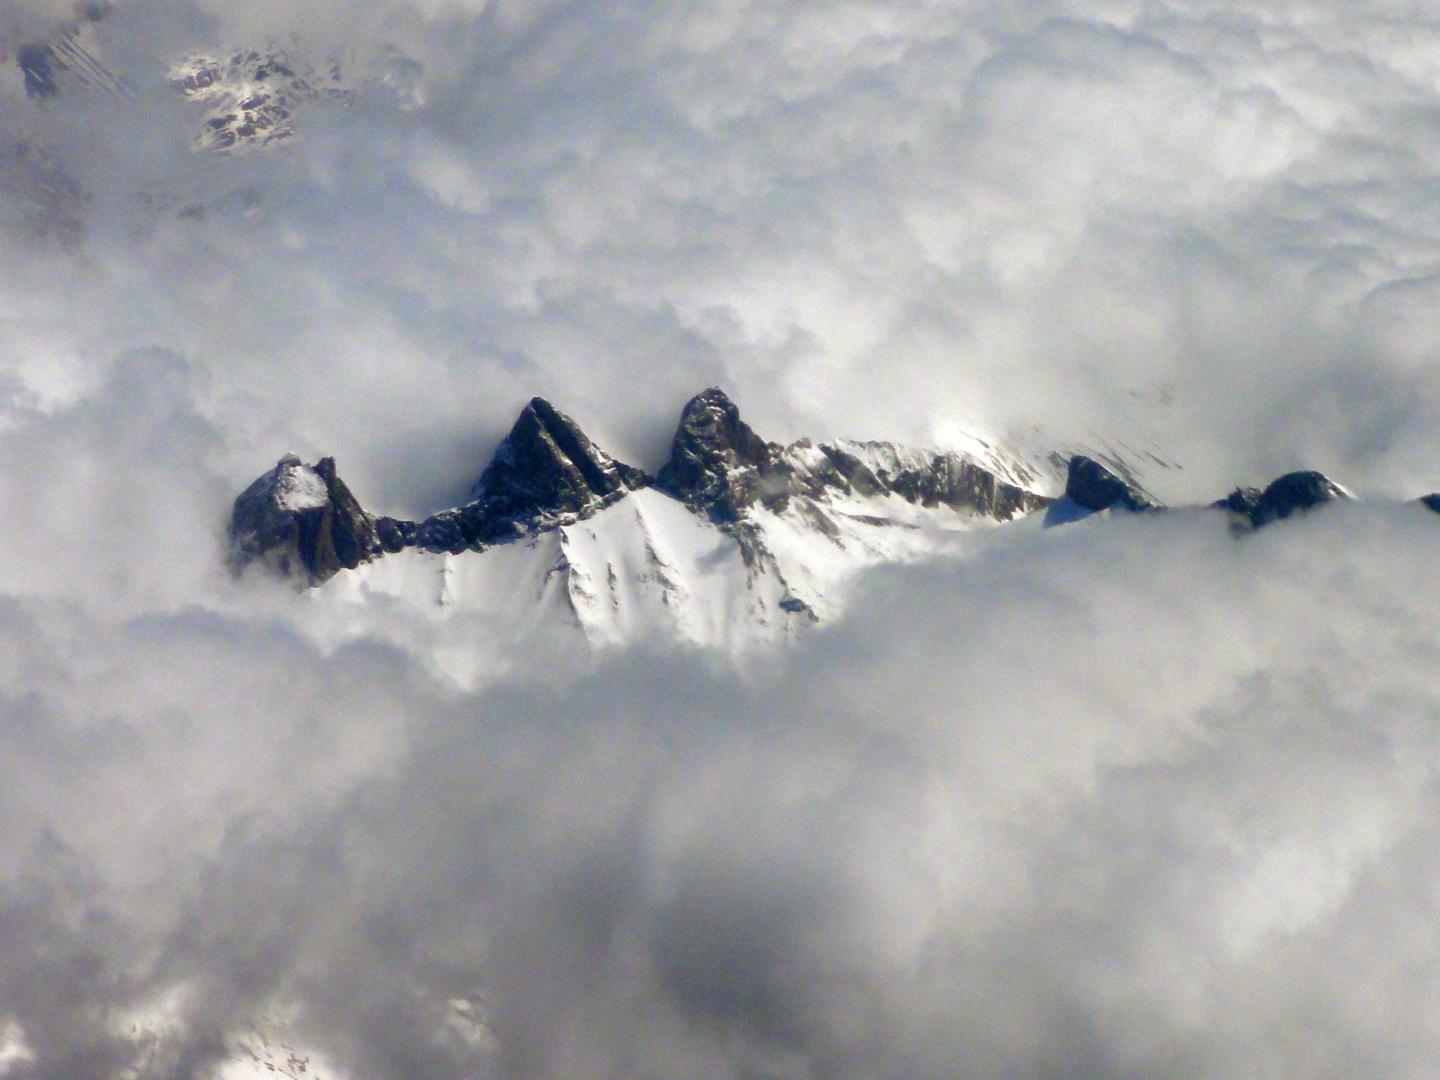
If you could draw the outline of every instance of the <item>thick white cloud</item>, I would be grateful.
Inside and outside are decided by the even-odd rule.
[[[133,89],[125,101],[84,94],[40,104],[7,97],[7,139],[42,150],[55,179],[10,184],[6,218],[27,220],[10,242],[85,235],[39,279],[7,281],[23,371],[106,363],[124,346],[161,346],[201,359],[292,441],[330,448],[385,501],[444,500],[474,468],[455,463],[461,445],[484,446],[530,392],[550,393],[609,433],[619,448],[652,459],[675,406],[700,385],[722,380],[777,437],[810,432],[926,438],[956,422],[1021,433],[1041,423],[1050,442],[1130,438],[1186,466],[1174,494],[1200,498],[1231,480],[1313,463],[1394,493],[1434,484],[1427,307],[1436,231],[1425,208],[1435,160],[1427,117],[1437,95],[1432,25],[1379,10],[1220,5],[484,5],[211,5],[128,2],[95,27],[97,48]],[[166,63],[187,49],[291,39],[318,65],[337,55],[357,95],[300,109],[300,140],[279,153],[214,160],[186,149],[203,115],[162,83]],[[36,292],[80,301],[36,312]],[[406,484],[385,476],[401,460]]]
[[[287,1001],[306,1005],[289,1036],[357,1076],[792,1075],[1176,1075],[1422,1075],[1435,1055],[1434,773],[1440,765],[1432,515],[1417,506],[1355,506],[1237,539],[1219,516],[1200,512],[1052,529],[974,559],[881,573],[855,615],[741,679],[696,656],[615,657],[561,689],[520,682],[459,696],[425,679],[403,655],[363,647],[325,656],[270,622],[187,611],[100,625],[56,604],[14,600],[5,605],[4,996],[37,1052],[68,1075],[106,1075],[136,1049],[105,1026],[179,990],[179,1031],[164,1060],[219,1053],[219,1034]],[[499,1049],[454,1024],[456,998],[486,1015]]]
[[[1440,26],[1421,6],[1211,3],[257,3],[120,0],[84,41],[127,88],[26,99],[15,50],[61,30],[71,7],[24,2],[0,22],[0,782],[0,1075],[68,1078],[200,1075],[226,1055],[226,1034],[290,1007],[294,1038],[350,1076],[1427,1076],[1436,1056],[1437,638],[1433,514],[1385,500],[1440,488],[1436,189]],[[1144,474],[1162,497],[1199,501],[1295,467],[1322,467],[1369,499],[1242,538],[1200,511],[1034,532],[954,562],[877,573],[846,619],[741,672],[704,654],[537,654],[504,682],[463,693],[430,677],[428,658],[370,642],[321,647],[308,601],[280,586],[232,582],[220,566],[229,500],[282,453],[331,454],[369,507],[427,513],[464,492],[522,401],[543,393],[618,454],[654,468],[684,398],[718,382],[763,434],[943,439],[972,426],[1034,448],[1110,444],[1180,464]],[[192,152],[204,111],[165,84],[168,65],[190,51],[270,42],[318,66],[337,58],[347,94],[302,105],[291,144],[227,158]],[[152,1047],[130,1029],[164,1014],[172,1034]]]

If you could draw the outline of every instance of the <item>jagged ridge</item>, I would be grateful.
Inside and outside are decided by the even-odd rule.
[[[528,403],[474,485],[470,502],[418,522],[368,514],[338,476],[331,457],[309,466],[289,454],[236,499],[231,526],[231,564],[237,572],[256,562],[314,585],[372,559],[409,548],[438,553],[478,551],[583,521],[637,490],[652,485],[735,540],[752,574],[770,574],[785,588],[780,607],[794,613],[810,613],[808,603],[792,594],[766,541],[766,522],[785,518],[837,543],[847,520],[879,528],[898,525],[894,517],[856,513],[853,505],[895,498],[917,507],[946,509],[1001,522],[1050,506],[1052,524],[1107,510],[1143,512],[1164,509],[1147,491],[1084,454],[1070,458],[1064,496],[1058,501],[999,479],[994,473],[958,454],[913,449],[882,442],[835,441],[816,445],[806,438],[785,447],[762,439],[741,419],[737,405],[719,388],[710,388],[692,398],[681,412],[668,461],[655,478],[606,454],[567,416],[538,396]],[[1211,506],[1228,511],[1237,523],[1254,529],[1351,493],[1319,472],[1286,473],[1264,490],[1241,487]],[[1440,510],[1440,496],[1429,496],[1425,504]]]
[[[1041,507],[1051,501],[1042,495],[999,480],[994,474],[957,454],[912,450],[887,443],[840,441],[816,446],[804,438],[786,448],[760,439],[740,418],[738,409],[721,389],[710,388],[690,400],[684,409],[673,440],[671,456],[656,478],[656,486],[720,523],[739,521],[746,509],[757,504],[777,513],[784,511],[793,498],[825,499],[836,494],[872,496],[895,494],[914,504],[969,510],[1003,520]]]
[[[337,476],[331,458],[312,468],[289,455],[237,499],[232,520],[232,565],[238,570],[256,561],[315,583],[366,560],[409,547],[438,552],[477,550],[585,519],[624,496],[650,484],[716,524],[739,542],[747,562],[757,570],[775,570],[750,515],[758,508],[781,514],[798,501],[807,519],[820,533],[833,536],[839,531],[825,508],[839,498],[893,496],[923,507],[943,506],[1004,521],[1048,504],[1047,497],[1001,481],[992,473],[957,454],[914,450],[886,443],[841,441],[816,446],[806,439],[786,447],[760,439],[740,418],[738,409],[723,391],[713,387],[692,398],[682,412],[667,463],[655,478],[602,452],[570,418],[539,397],[530,400],[474,486],[471,502],[418,522],[366,513]],[[330,493],[328,504],[291,506],[285,492],[307,486]],[[805,608],[797,599],[790,610]]]
[[[589,516],[629,492],[651,484],[651,478],[641,470],[612,459],[589,440],[571,419],[537,396],[527,404],[472,489],[472,501],[419,522],[368,514],[338,477],[331,457],[309,467],[288,454],[237,498],[231,521],[231,564],[239,571],[256,561],[315,583],[367,560],[410,547],[439,552],[475,551]]]

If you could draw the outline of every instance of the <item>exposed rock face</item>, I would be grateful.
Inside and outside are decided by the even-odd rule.
[[[990,471],[954,453],[911,449],[886,442],[837,440],[817,447],[826,460],[814,467],[802,467],[801,454],[809,458],[810,441],[800,440],[785,451],[785,464],[791,465],[800,485],[812,493],[816,481],[843,494],[855,493],[864,496],[891,494],[922,507],[944,506],[1004,521],[1047,506],[1052,499],[1001,480]]]
[[[1262,489],[1249,486],[1242,486],[1237,488],[1224,498],[1211,504],[1213,508],[1226,510],[1238,516],[1249,520],[1253,526],[1255,516],[1259,509],[1263,495]]]
[[[473,488],[473,501],[420,522],[368,514],[336,475],[333,458],[325,458],[312,468],[289,454],[237,498],[231,525],[231,565],[238,571],[257,560],[286,575],[300,575],[313,584],[377,556],[412,546],[434,551],[475,550],[588,517],[627,493],[652,482],[645,472],[617,461],[595,446],[572,420],[538,397],[528,403]]]
[[[527,404],[472,490],[472,498],[486,503],[496,512],[513,516],[538,513],[586,514],[593,511],[618,494],[648,485],[651,481],[643,471],[617,461],[595,446],[571,419],[537,396]]]
[[[1282,475],[1262,491],[1252,487],[1239,487],[1224,499],[1212,504],[1216,509],[1225,509],[1254,528],[1259,528],[1275,520],[1289,517],[1292,513],[1339,499],[1352,497],[1346,490],[1318,471],[1298,471]]]
[[[96,42],[88,25],[104,20],[112,9],[108,0],[91,0],[75,5],[74,18],[62,23],[46,40],[20,44],[15,51],[15,61],[21,73],[27,96],[38,99],[53,98],[61,93],[62,85],[123,95],[126,91],[118,78],[102,64],[95,50]]]
[[[582,520],[650,483],[716,523],[737,540],[749,568],[779,573],[753,516],[756,509],[797,515],[805,528],[835,539],[846,517],[873,525],[893,525],[891,518],[870,518],[843,500],[895,497],[926,508],[942,507],[1003,520],[1047,505],[1048,498],[999,480],[992,472],[956,454],[907,449],[889,443],[840,441],[817,446],[804,439],[784,448],[759,438],[740,418],[738,409],[721,390],[712,388],[693,398],[683,410],[669,460],[657,480],[611,457],[592,443],[572,420],[539,397],[529,401],[473,488],[471,501],[418,522],[367,514],[335,474],[334,461],[327,458],[311,468],[289,455],[238,498],[232,523],[232,564],[238,569],[257,561],[315,584],[378,555],[413,547],[435,552],[477,550]],[[780,601],[783,611],[808,611],[804,601],[791,597]]]
[[[1421,497],[1419,501],[1432,511],[1440,515],[1440,493],[1432,493]]]
[[[33,98],[47,98],[56,96],[59,92],[57,67],[49,44],[24,44],[16,50],[16,60],[23,76],[24,85],[27,95]]]
[[[719,388],[710,388],[692,398],[684,408],[674,437],[670,458],[656,477],[656,486],[698,511],[708,512],[716,521],[734,522],[742,509],[767,496],[784,498],[788,484],[773,473],[780,446],[763,441],[740,419],[738,407]]]
[[[1158,505],[1140,488],[1117,475],[1093,459],[1083,455],[1075,455],[1069,461],[1065,496],[1082,508],[1096,512],[1115,507],[1135,512],[1159,509]]]
[[[169,82],[190,100],[206,106],[206,118],[194,142],[195,148],[218,153],[231,153],[288,140],[294,136],[293,114],[305,104],[338,92],[325,77],[274,45],[264,50],[239,50],[226,55],[194,54],[170,70]]]
[[[571,419],[537,396],[528,403],[473,488],[470,504],[436,515],[415,527],[414,536],[404,542],[428,549],[456,551],[474,549],[589,516],[633,490],[650,485],[652,479],[641,470],[615,460],[592,443]],[[392,531],[403,537],[406,523],[396,523]]]
[[[839,441],[817,445],[804,438],[785,448],[762,439],[740,419],[738,408],[721,389],[711,388],[691,399],[684,408],[672,447],[671,457],[656,479],[656,486],[720,523],[737,522],[747,508],[758,504],[777,513],[785,510],[793,499],[828,500],[854,493],[866,497],[897,495],[908,502],[928,507],[943,505],[1005,520],[1048,504],[1048,498],[1004,482],[984,468],[956,454],[911,449],[884,442]]]
[[[231,566],[238,572],[257,560],[284,575],[302,577],[312,584],[322,582],[343,568],[353,568],[382,552],[374,519],[366,513],[335,471],[334,458],[325,458],[312,467],[293,455],[285,455],[274,468],[251,484],[235,501],[231,524]]]

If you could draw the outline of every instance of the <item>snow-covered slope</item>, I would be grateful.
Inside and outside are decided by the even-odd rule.
[[[787,639],[844,611],[862,572],[872,566],[937,557],[961,557],[988,533],[1066,523],[1095,513],[1158,511],[1162,506],[1133,480],[1082,454],[1069,458],[1064,496],[1054,500],[1014,481],[1034,475],[987,444],[981,457],[848,439],[818,444],[802,439],[785,448],[757,437],[722,390],[710,389],[690,400],[681,415],[667,463],[654,478],[611,457],[589,440],[572,420],[538,397],[527,405],[473,489],[471,502],[418,522],[371,515],[340,479],[332,458],[308,466],[289,454],[237,498],[231,528],[231,561],[238,573],[257,565],[302,585],[311,631],[334,644],[363,638],[391,641],[430,657],[436,669],[464,686],[507,669],[517,657],[544,649],[586,655],[595,649],[637,642],[689,644],[740,654]],[[1350,493],[1319,473],[1292,473],[1263,490],[1240,488],[1213,505],[1242,531]]]
[[[775,573],[751,573],[736,540],[668,496],[646,488],[588,518],[481,551],[437,552],[411,548],[339,573],[313,591],[311,599],[344,635],[404,636],[408,643],[428,646],[450,673],[471,680],[481,669],[463,670],[467,655],[500,663],[511,648],[530,648],[542,637],[554,639],[570,632],[590,646],[617,644],[652,634],[694,643],[739,646],[750,640],[768,640],[787,634],[804,615],[784,609],[785,587]]]
[[[592,645],[620,644],[647,635],[661,634],[692,643],[738,647],[787,635],[806,619],[802,609],[793,603],[781,575],[748,567],[738,541],[712,523],[691,513],[683,504],[651,488],[640,491],[589,519],[560,529],[563,563],[557,571],[564,578],[571,606]]]
[[[610,457],[588,440],[573,421],[539,398],[528,404],[475,487],[472,502],[418,523],[374,516],[362,509],[328,458],[311,467],[288,455],[236,499],[231,561],[238,571],[257,564],[307,585],[308,616],[316,633],[333,641],[378,637],[423,650],[445,674],[465,684],[506,667],[516,652],[548,647],[592,649],[642,640],[685,643],[737,652],[786,639],[842,611],[858,573],[868,566],[957,552],[966,533],[1023,516],[1050,501],[955,453],[849,441],[815,445],[804,439],[786,448],[763,441],[744,424],[729,397],[713,388],[694,398],[681,416],[670,461],[655,479]]]
[[[264,50],[236,50],[226,55],[195,53],[176,63],[167,74],[170,82],[185,96],[205,109],[205,119],[194,141],[196,148],[216,152],[236,152],[293,138],[293,115],[298,108],[325,95],[331,96],[345,93],[337,67],[322,73],[273,44]]]
[[[516,654],[538,648],[605,647],[640,641],[689,643],[739,653],[792,638],[814,623],[840,614],[860,570],[878,564],[963,552],[962,538],[971,530],[994,522],[976,516],[915,506],[894,495],[839,501],[822,509],[808,502],[778,513],[758,507],[748,518],[765,555],[748,561],[740,540],[667,494],[647,487],[583,520],[481,551],[435,552],[412,548],[341,571],[306,594],[315,630],[336,641],[366,637],[402,643],[429,655],[441,673],[465,686],[505,669]]]

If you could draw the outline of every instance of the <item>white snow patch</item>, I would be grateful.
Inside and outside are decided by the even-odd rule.
[[[478,552],[430,553],[410,548],[343,572],[304,595],[302,617],[316,637],[330,645],[365,638],[391,642],[428,657],[436,673],[465,687],[535,658],[537,648],[559,648],[579,664],[595,650],[638,642],[680,642],[739,654],[796,636],[815,619],[828,620],[843,612],[858,574],[872,565],[934,557],[962,557],[974,549],[973,537],[1019,526],[970,513],[918,506],[898,496],[792,499],[783,514],[752,507],[746,514],[759,542],[748,561],[737,538],[656,489],[642,489],[579,522]],[[885,458],[898,467],[903,457]]]
[[[329,501],[329,494],[324,480],[313,467],[301,464],[282,467],[278,472],[275,484],[275,498],[280,507],[288,511],[296,511],[326,506]]]
[[[998,440],[980,434],[973,428],[954,422],[943,422],[935,426],[935,438],[944,451],[951,452],[986,469],[1006,483],[1042,494],[1050,494],[1044,473],[1002,449]]]
[[[230,1056],[215,1072],[216,1080],[343,1080],[345,1076],[321,1055],[302,1046],[295,1036],[295,1026],[300,1017],[298,1008],[280,1006],[272,1008],[263,1015],[252,1030],[230,1036],[227,1040]]]
[[[465,688],[513,668],[516,660],[547,644],[565,650],[586,644],[565,589],[563,558],[559,533],[553,531],[479,552],[437,553],[406,549],[339,573],[320,586],[302,593],[302,620],[320,643],[333,647],[350,640],[369,639],[389,642],[428,657],[436,674]]]
[[[657,634],[692,643],[742,650],[752,643],[784,637],[796,623],[795,617],[779,607],[785,591],[783,581],[748,567],[736,540],[674,499],[646,488],[584,521],[560,529],[568,568],[568,585],[573,607],[592,645],[615,645]]]
[[[822,622],[838,616],[848,604],[851,587],[862,570],[883,563],[904,563],[935,556],[961,557],[970,550],[969,534],[1003,526],[992,518],[943,507],[925,508],[892,494],[874,497],[853,496],[833,498],[820,503],[805,499],[792,499],[786,510],[779,514],[756,507],[750,513],[775,561],[777,569],[793,595],[805,602]]]

